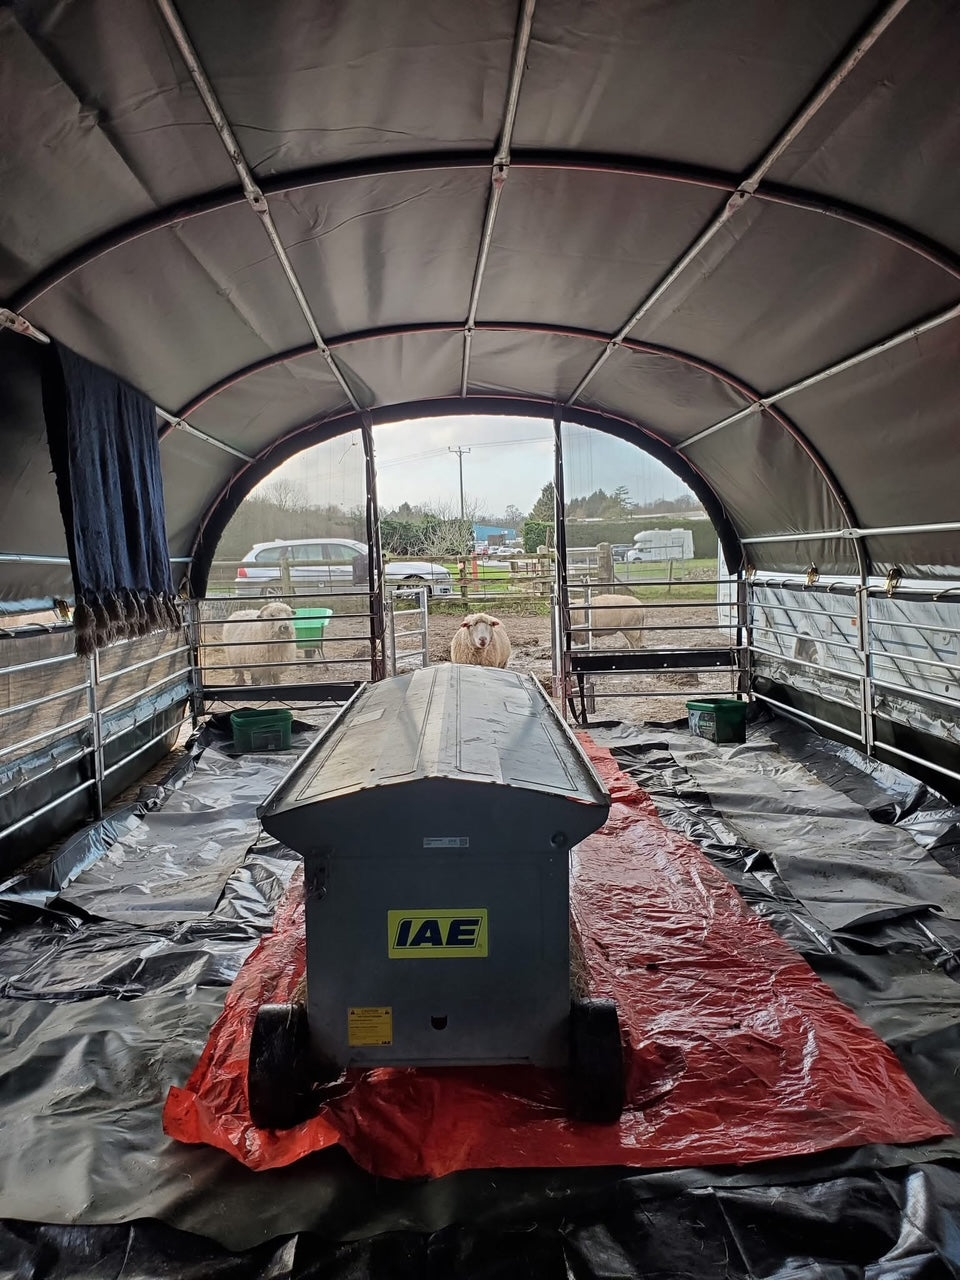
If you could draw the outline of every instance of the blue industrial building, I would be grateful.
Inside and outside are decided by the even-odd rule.
[[[517,541],[518,536],[517,531],[511,528],[475,523],[473,527],[474,540],[478,543],[488,543],[492,536],[507,542]]]

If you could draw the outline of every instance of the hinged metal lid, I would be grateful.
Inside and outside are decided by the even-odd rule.
[[[259,810],[264,829],[297,850],[316,846],[320,829],[334,826],[358,839],[401,819],[405,828],[413,805],[425,836],[435,822],[430,813],[457,796],[457,815],[465,828],[490,819],[495,806],[498,827],[515,820],[565,831],[573,844],[605,821],[611,798],[576,741],[534,677],[510,671],[446,664],[365,686],[325,730]]]

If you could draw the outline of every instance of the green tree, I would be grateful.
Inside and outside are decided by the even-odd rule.
[[[555,512],[555,488],[552,481],[545,484],[530,513],[530,520],[549,523],[553,523]]]
[[[629,511],[632,505],[629,495],[629,489],[625,486],[621,484],[614,492],[612,496],[613,501],[621,512],[625,513]]]

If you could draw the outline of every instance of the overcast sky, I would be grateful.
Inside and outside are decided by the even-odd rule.
[[[553,474],[552,427],[550,421],[524,418],[467,416],[408,421],[374,429],[378,471],[378,493],[381,509],[394,509],[406,500],[412,505],[439,502],[449,507],[459,503],[458,459],[448,449],[459,446],[472,450],[463,459],[465,496],[482,510],[501,515],[510,503],[527,513]],[[565,429],[565,472],[567,497],[583,496],[600,487],[610,492],[625,484],[633,500],[643,503],[659,497],[676,497],[686,492],[685,486],[663,466],[633,446],[585,427]],[[312,503],[353,507],[363,500],[363,461],[357,433],[306,451],[276,471],[305,488]]]

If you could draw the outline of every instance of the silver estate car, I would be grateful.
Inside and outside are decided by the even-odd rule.
[[[243,557],[234,582],[238,594],[256,596],[281,595],[281,560],[289,562],[291,583],[294,593],[307,594],[318,588],[339,584],[364,588],[367,582],[366,565],[367,545],[351,539],[297,539],[257,544]],[[454,578],[443,565],[427,561],[387,562],[385,569],[385,583],[393,588],[426,586],[428,594],[441,597],[454,595]]]

